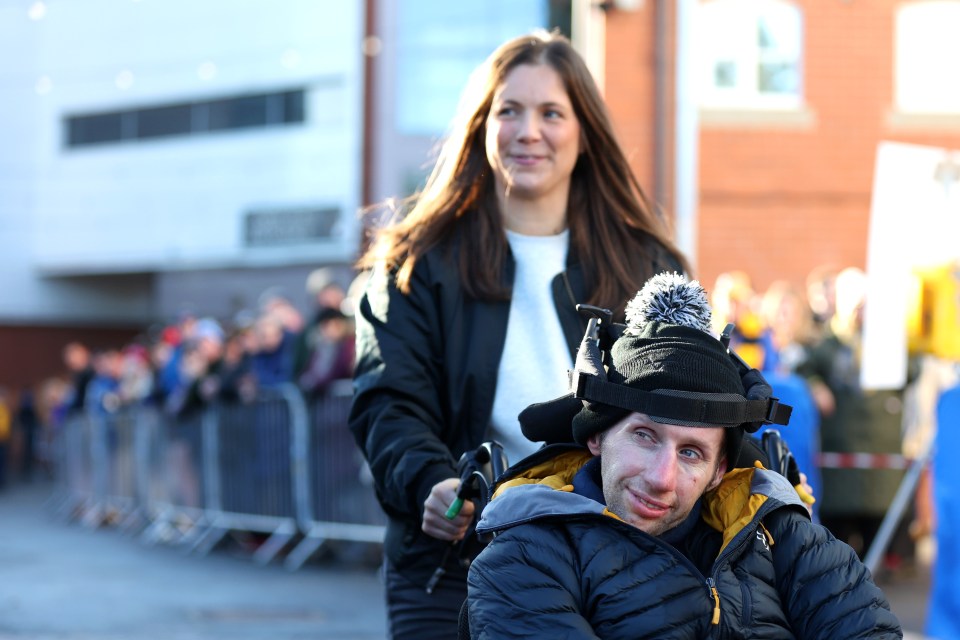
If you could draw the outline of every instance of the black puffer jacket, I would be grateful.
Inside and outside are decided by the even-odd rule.
[[[699,639],[707,638],[838,639],[903,637],[900,626],[883,595],[850,547],[834,539],[827,530],[810,522],[792,486],[780,475],[760,469],[737,469],[727,474],[719,487],[704,497],[701,516],[687,545],[688,555],[610,515],[600,503],[572,492],[572,476],[590,457],[588,451],[566,447],[553,456],[543,449],[536,459],[542,461],[506,484],[485,510],[477,530],[500,532],[470,567],[468,611],[472,639],[514,638]]]

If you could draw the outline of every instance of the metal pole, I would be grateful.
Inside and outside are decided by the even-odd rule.
[[[699,125],[698,105],[696,99],[693,51],[693,23],[697,4],[696,0],[677,0],[676,9],[675,136],[676,141],[674,201],[677,241],[679,248],[687,257],[692,267],[696,267],[697,249],[698,167]]]
[[[922,471],[929,461],[933,444],[931,439],[921,456],[915,459],[908,469],[880,526],[864,559],[864,563],[872,574],[876,574],[878,567],[896,529],[913,497]]]

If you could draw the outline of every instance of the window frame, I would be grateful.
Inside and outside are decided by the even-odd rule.
[[[704,45],[696,53],[698,100],[701,108],[709,110],[750,110],[795,111],[804,108],[804,57],[805,49],[803,11],[797,4],[788,0],[703,0],[698,6],[696,21],[696,41],[702,43],[714,42],[716,46]],[[788,92],[763,91],[760,85],[759,74],[763,66],[773,64],[792,66],[795,77],[795,88]],[[781,50],[773,49],[765,51],[759,43],[759,27],[763,19],[774,24],[792,20],[792,32],[781,37],[788,45]],[[733,53],[732,60],[739,78],[730,89],[718,87],[714,79],[714,71],[721,60],[720,46]],[[726,42],[721,44],[715,32],[730,33],[731,27],[737,34],[732,38],[727,35]],[[704,33],[707,28],[714,32],[709,36]],[[725,28],[716,26],[720,22],[725,23]]]
[[[128,109],[96,113],[68,114],[63,117],[64,145],[67,149],[81,149],[106,145],[147,142],[222,132],[257,129],[300,124],[307,122],[305,87],[274,92],[244,94],[200,101],[157,104]],[[151,117],[164,112],[184,114],[174,126],[164,129],[173,123],[158,121],[151,126],[147,125]],[[251,115],[249,107],[256,107]]]

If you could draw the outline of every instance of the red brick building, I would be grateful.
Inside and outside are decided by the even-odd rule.
[[[960,90],[952,87],[957,46],[947,34],[960,32],[960,2],[861,0],[706,0],[689,4],[700,21],[705,6],[711,12],[700,24],[707,31],[695,31],[697,44],[719,42],[713,69],[697,58],[698,69],[732,85],[722,50],[731,28],[749,26],[761,42],[772,31],[785,26],[786,49],[768,58],[774,71],[786,69],[790,77],[773,91],[788,94],[766,102],[763,87],[754,86],[728,100],[700,100],[695,267],[697,276],[709,287],[722,270],[745,269],[759,291],[778,278],[802,284],[809,271],[822,263],[865,267],[876,148],[882,140],[960,149]],[[677,67],[676,24],[686,0],[644,1],[633,12],[611,8],[606,14],[605,91],[620,134],[643,184],[652,196],[659,183],[659,197],[669,212],[673,190],[674,92]],[[657,110],[658,69],[668,97]],[[765,52],[762,43],[753,64],[762,78]],[[659,126],[665,138],[658,158],[656,132]]]

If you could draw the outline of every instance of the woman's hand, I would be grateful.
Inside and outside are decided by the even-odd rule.
[[[422,526],[423,532],[437,539],[449,541],[455,541],[463,538],[473,518],[475,508],[474,503],[468,500],[464,501],[459,513],[451,519],[446,518],[445,514],[450,506],[457,498],[457,490],[460,484],[459,478],[450,478],[433,486],[424,504],[424,512]]]
[[[813,504],[816,500],[813,494],[813,488],[808,482],[807,474],[800,472],[800,483],[795,488],[802,501],[806,507],[812,518],[813,515]]]

